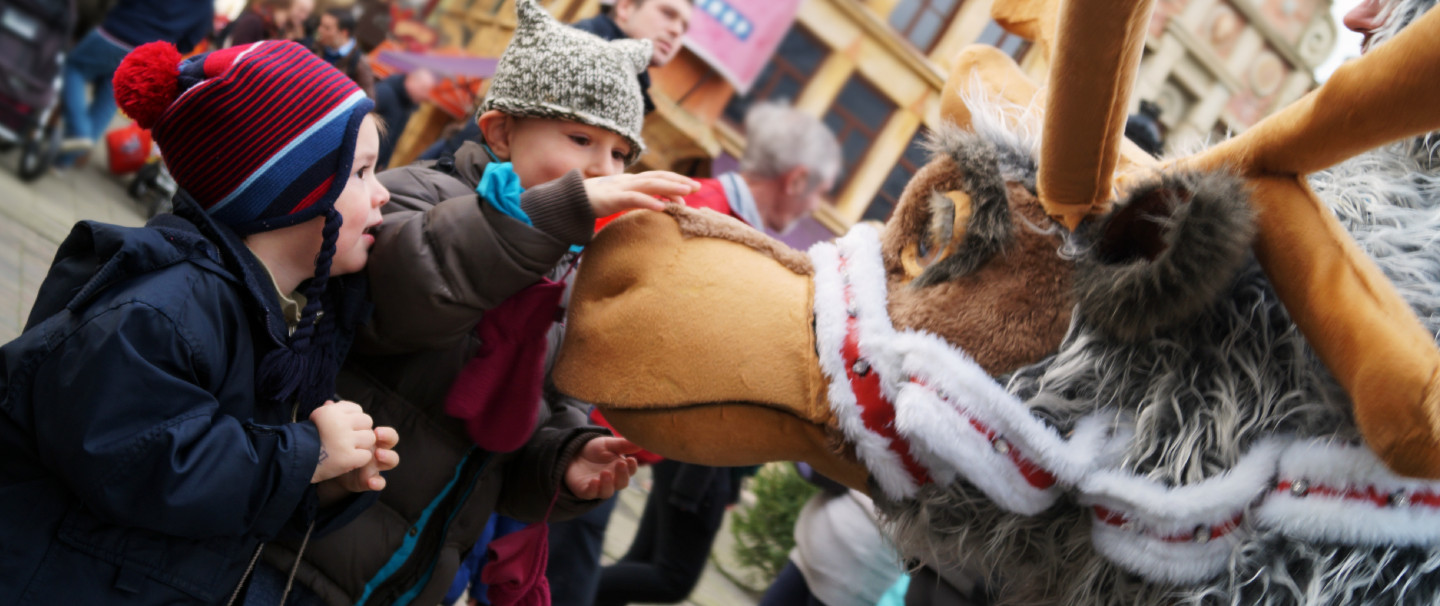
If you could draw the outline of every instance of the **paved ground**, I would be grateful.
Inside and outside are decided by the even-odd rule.
[[[22,183],[16,175],[17,153],[0,153],[0,342],[7,342],[19,334],[57,247],[78,220],[96,220],[127,225],[142,225],[145,217],[140,205],[131,201],[125,192],[124,183],[102,172],[103,160],[88,167],[43,176],[33,183]]]
[[[142,225],[145,219],[145,209],[126,195],[125,181],[103,173],[103,158],[88,167],[45,176],[33,183],[23,183],[15,175],[16,153],[0,153],[0,343],[8,342],[19,334],[58,245],[78,220],[96,220],[127,225]],[[726,524],[718,537],[712,560],[688,604],[699,606],[745,606],[756,603],[755,596],[730,580],[720,569],[735,570],[735,566],[725,566],[733,545],[727,517]],[[605,563],[613,562],[624,554],[636,529],[649,487],[649,470],[643,470],[634,485],[622,493],[622,501],[615,511],[605,541]]]

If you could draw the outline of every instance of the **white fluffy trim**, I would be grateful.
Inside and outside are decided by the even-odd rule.
[[[1276,487],[1254,513],[1260,524],[1280,530],[1287,535],[1314,541],[1358,545],[1433,546],[1440,542],[1440,483],[1413,480],[1395,476],[1368,448],[1313,441],[1294,444],[1281,456]]]
[[[846,365],[841,352],[846,338],[849,315],[846,304],[846,285],[842,279],[839,250],[831,243],[818,243],[808,251],[815,266],[815,297],[814,301],[817,348],[821,369],[829,380],[828,399],[840,429],[854,447],[859,458],[888,497],[896,500],[913,496],[917,484],[904,466],[898,454],[890,449],[890,440],[866,428],[846,372]],[[885,293],[883,289],[879,294],[883,314]],[[875,305],[872,295],[868,304]]]

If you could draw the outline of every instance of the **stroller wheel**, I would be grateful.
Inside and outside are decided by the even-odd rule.
[[[59,146],[60,132],[58,128],[50,128],[31,137],[27,138],[22,142],[19,163],[19,175],[22,180],[27,182],[34,181],[46,173],[54,159]]]

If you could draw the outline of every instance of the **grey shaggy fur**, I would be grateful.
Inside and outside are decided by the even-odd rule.
[[[1156,327],[1152,337],[1132,344],[1115,340],[1099,329],[1094,313],[1079,312],[1057,354],[1000,380],[1038,416],[1065,433],[1081,416],[1102,410],[1113,411],[1116,426],[1133,429],[1135,437],[1122,451],[1110,454],[1122,469],[1172,485],[1195,483],[1227,471],[1256,441],[1280,433],[1350,442],[1359,441],[1348,400],[1299,334],[1254,258],[1249,256],[1220,289],[1216,300],[1188,322]],[[1208,582],[1186,587],[1149,583],[1109,562],[1091,547],[1089,510],[1066,497],[1038,516],[1023,516],[1002,510],[963,479],[948,486],[924,485],[915,498],[899,502],[876,499],[901,552],[968,571],[981,577],[988,602],[995,604],[1440,604],[1440,549],[1350,547],[1299,541],[1251,526],[1248,519],[1234,536],[1243,538],[1231,555],[1226,571]],[[1440,330],[1440,180],[1433,144],[1420,140],[1365,154],[1311,178],[1312,185],[1392,280],[1432,332]]]
[[[954,253],[928,267],[911,284],[918,288],[927,287],[969,274],[1005,248],[1014,238],[1006,181],[1017,181],[1008,176],[1024,177],[1019,172],[1027,167],[1019,159],[1026,151],[988,141],[976,134],[951,127],[937,130],[930,144],[933,153],[948,155],[957,165],[962,175],[962,189],[970,196],[971,213],[963,239]]]
[[[1255,231],[1254,212],[1241,179],[1225,173],[1171,173],[1139,186],[1103,221],[1084,231],[1081,237],[1088,240],[1092,253],[1079,259],[1074,282],[1079,313],[1110,336],[1129,343],[1153,338],[1157,331],[1189,320],[1209,306],[1228,285],[1248,256]]]

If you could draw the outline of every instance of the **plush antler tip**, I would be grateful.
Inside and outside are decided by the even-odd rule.
[[[1066,208],[1055,214],[1050,215],[1052,219],[1064,226],[1071,231],[1075,231],[1086,217],[1088,213],[1089,208],[1082,208],[1070,209]]]

